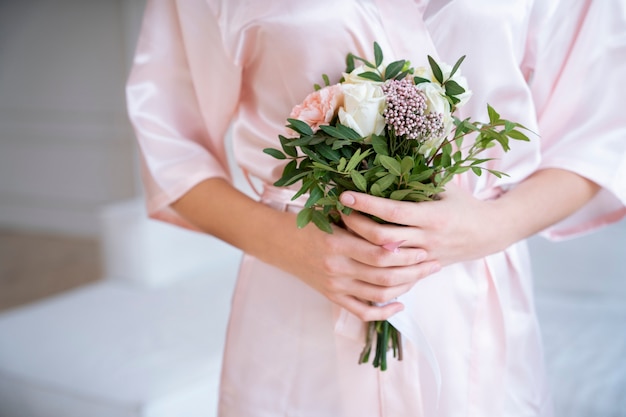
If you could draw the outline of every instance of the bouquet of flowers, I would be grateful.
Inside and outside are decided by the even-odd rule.
[[[489,121],[484,123],[454,117],[455,110],[465,104],[472,95],[460,70],[464,55],[452,66],[437,62],[428,55],[429,67],[412,68],[410,62],[401,59],[385,65],[381,47],[374,42],[374,63],[349,53],[346,60],[347,68],[338,84],[331,85],[327,75],[323,75],[324,86],[315,85],[315,90],[293,109],[287,125],[296,134],[291,137],[279,136],[282,150],[267,148],[264,152],[280,160],[289,160],[275,186],[286,187],[302,182],[293,199],[308,193],[308,199],[297,217],[297,226],[301,228],[312,222],[321,230],[332,234],[331,224],[341,225],[341,213],[350,214],[351,210],[340,203],[339,195],[347,189],[394,200],[420,202],[436,199],[452,176],[470,171],[479,176],[485,171],[500,177],[507,174],[481,166],[490,158],[478,158],[480,152],[497,145],[508,152],[510,139],[529,141],[521,124],[502,119],[491,106],[487,105]],[[387,367],[387,351],[391,349],[395,358],[402,359],[401,334],[387,321],[369,322],[364,349],[359,357],[359,364],[368,362],[375,341],[374,365],[384,371]],[[470,134],[475,138],[469,146],[464,146],[463,139]]]

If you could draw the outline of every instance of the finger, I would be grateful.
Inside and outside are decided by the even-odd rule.
[[[415,282],[389,287],[384,287],[362,282],[357,282],[354,286],[354,290],[350,295],[362,300],[381,305],[391,302],[395,300],[402,295],[408,292],[414,286]]]
[[[439,262],[435,261],[428,261],[415,264],[410,266],[381,268],[371,267],[367,265],[360,265],[355,263],[354,267],[348,276],[363,283],[370,284],[378,288],[382,288],[402,286],[407,284],[413,285],[418,281],[434,273],[438,272],[441,268]],[[355,291],[354,289],[346,288],[346,292]],[[365,298],[371,298],[362,293]]]
[[[349,233],[340,236],[341,240],[333,240],[332,237],[328,239],[328,244],[332,251],[335,253],[356,261],[362,264],[379,267],[409,266],[424,261],[428,256],[427,252],[421,248],[410,248],[398,247],[396,251],[387,249],[381,246],[387,242],[373,242],[366,237],[364,238],[358,234]],[[328,271],[342,274],[347,271]],[[364,216],[360,216],[367,220]]]
[[[357,211],[373,215],[389,223],[419,226],[420,224],[419,219],[423,219],[428,217],[423,213],[428,202],[417,204],[410,202],[399,201],[377,197],[366,194],[349,191],[341,194],[340,199],[341,203]]]
[[[421,229],[414,226],[410,227],[400,227],[396,225],[382,224],[376,222],[368,217],[353,211],[350,215],[342,215],[342,219],[344,223],[349,230],[377,246],[387,246],[394,249],[398,242],[402,242],[399,247],[404,247],[423,248],[422,242],[423,233]]]
[[[363,321],[367,322],[370,321],[379,321],[386,320],[404,309],[404,304],[397,302],[390,303],[383,306],[373,306],[368,303],[350,296],[346,295],[337,298],[334,302],[349,311]]]

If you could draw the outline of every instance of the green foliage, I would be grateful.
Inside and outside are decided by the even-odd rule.
[[[342,192],[350,190],[399,201],[423,202],[435,199],[453,177],[470,171],[479,177],[484,172],[500,177],[506,174],[490,168],[488,163],[493,159],[478,157],[485,150],[498,146],[505,152],[510,149],[510,140],[528,141],[524,126],[501,118],[500,114],[488,104],[487,111],[489,122],[484,123],[453,117],[455,129],[448,137],[444,138],[438,149],[428,153],[422,152],[419,142],[396,136],[392,129],[385,128],[382,134],[363,139],[355,130],[341,124],[337,119],[315,131],[305,122],[295,119],[287,119],[287,125],[297,136],[293,138],[279,137],[281,150],[268,148],[262,151],[277,159],[286,161],[281,177],[273,184],[278,187],[285,187],[300,183],[300,187],[295,193],[293,200],[308,194],[305,206],[296,217],[297,227],[302,228],[311,223],[324,232],[333,233],[333,224],[341,224],[341,214],[350,215],[351,209],[342,205],[338,199]],[[365,346],[359,358],[359,363],[366,363],[374,351],[373,365],[384,371],[387,367],[387,349],[392,349],[394,357],[402,358],[401,334],[387,321],[369,322]],[[362,62],[368,70],[358,74],[362,78],[376,82],[402,79],[415,72],[408,61],[399,60],[382,67],[384,61],[383,50],[374,42],[374,63],[349,53],[346,58],[346,74],[354,71],[356,61]],[[460,101],[459,96],[465,93],[465,89],[452,79],[466,57],[461,57],[446,76],[435,60],[427,56],[433,78],[441,85],[453,113]],[[412,78],[415,85],[434,81],[416,76]],[[464,145],[464,137],[472,135],[473,141],[469,147]],[[323,75],[324,86],[331,85],[328,76]],[[317,83],[315,89],[321,89]]]
[[[510,140],[528,141],[524,126],[501,118],[500,114],[488,104],[487,111],[489,122],[485,123],[454,118],[455,129],[432,154],[424,156],[419,147],[419,143],[399,138],[387,129],[380,135],[363,138],[355,131],[336,120],[314,132],[305,122],[295,119],[287,119],[287,126],[297,134],[295,138],[279,137],[281,150],[271,148],[263,149],[265,153],[277,159],[287,161],[281,177],[274,185],[280,187],[291,186],[300,182],[300,187],[292,199],[308,194],[305,207],[297,217],[297,227],[303,227],[312,222],[322,230],[332,234],[332,224],[340,220],[339,213],[349,213],[350,209],[343,206],[338,199],[341,193],[348,190],[362,192],[394,200],[419,202],[433,200],[454,176],[470,171],[479,176],[485,172],[500,177],[506,174],[484,166],[492,159],[478,157],[482,152],[498,145],[505,151],[510,150]],[[356,61],[362,62],[369,70],[359,74],[363,78],[379,82],[394,79],[401,79],[414,72],[409,62],[404,60],[395,61],[382,68],[384,57],[380,45],[374,44],[374,62],[349,54],[346,58],[346,72],[352,72]],[[461,57],[452,68],[447,78],[435,60],[429,56],[428,61],[434,77],[442,86],[453,107],[458,101],[457,96],[466,91],[451,78],[458,70],[465,57]],[[470,134],[474,139],[470,146],[464,146],[463,139]],[[414,83],[432,82],[426,78],[414,77]],[[324,85],[330,85],[329,77],[323,75]]]

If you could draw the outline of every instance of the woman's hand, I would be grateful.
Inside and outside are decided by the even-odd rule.
[[[551,168],[538,171],[495,200],[480,200],[451,183],[446,186],[446,192],[442,194],[440,200],[420,203],[394,201],[354,192],[346,192],[341,195],[341,203],[358,211],[376,216],[388,222],[404,226],[387,225],[375,227],[372,220],[357,213],[344,217],[345,224],[351,231],[376,245],[380,245],[403,241],[402,247],[423,248],[428,254],[428,260],[435,261],[443,265],[480,258],[504,249],[514,243],[537,233],[569,216],[593,198],[600,188],[597,184],[573,172],[556,168]]]
[[[364,321],[384,320],[403,309],[402,304],[391,301],[410,290],[415,283],[426,276],[440,269],[438,263],[431,261],[424,262],[428,255],[422,248],[403,248],[396,251],[391,251],[335,226],[333,234],[327,234],[310,225],[291,234],[288,229],[295,229],[295,218],[290,216],[283,229],[292,236],[282,241],[289,243],[289,248],[282,257],[269,260],[282,269],[293,274],[335,303],[351,312]],[[372,223],[363,227],[376,229],[382,226]],[[386,304],[381,306],[372,306],[371,303]]]
[[[453,184],[449,184],[439,200],[421,203],[396,201],[354,192],[344,192],[341,197],[341,202],[359,212],[370,214],[396,225],[380,225],[376,228],[377,223],[364,215],[355,212],[342,218],[349,230],[376,245],[382,245],[394,242],[402,242],[401,246],[409,248],[423,248],[428,254],[428,260],[436,261],[442,265],[479,258],[506,248],[506,241],[500,237],[498,230],[501,226],[500,217],[492,201],[479,200]]]

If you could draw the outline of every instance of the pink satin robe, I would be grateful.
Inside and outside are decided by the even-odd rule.
[[[622,1],[604,0],[508,0],[378,0],[254,1],[232,0],[149,0],[128,89],[129,112],[140,144],[148,208],[153,217],[191,228],[168,206],[198,182],[211,177],[230,178],[223,137],[232,122],[236,162],[251,175],[269,185],[280,176],[281,164],[261,151],[264,147],[278,147],[277,135],[283,132],[286,117],[327,73],[335,83],[341,75],[347,52],[371,58],[373,41],[379,42],[389,59],[409,58],[415,66],[424,64],[427,53],[449,63],[467,54],[462,70],[474,95],[460,116],[486,120],[486,103],[490,103],[505,117],[519,121],[541,135],[529,143],[514,143],[509,154],[494,153],[493,168],[507,172],[509,177],[466,175],[458,182],[480,198],[493,198],[543,167],[571,169],[604,187],[593,201],[570,218],[544,232],[551,238],[565,238],[617,220],[626,214],[626,118],[623,114],[623,83],[626,76],[626,7]],[[404,362],[391,361],[390,370],[382,373],[368,365],[356,365],[363,344],[364,324],[292,276],[248,256],[244,258],[234,296],[224,359],[219,417],[493,416],[551,416],[551,406],[543,364],[541,341],[533,305],[529,259],[523,242],[484,259],[453,265],[420,282],[401,299],[408,308],[393,319],[406,336]],[[287,209],[288,192],[268,189],[262,199],[278,209]]]

